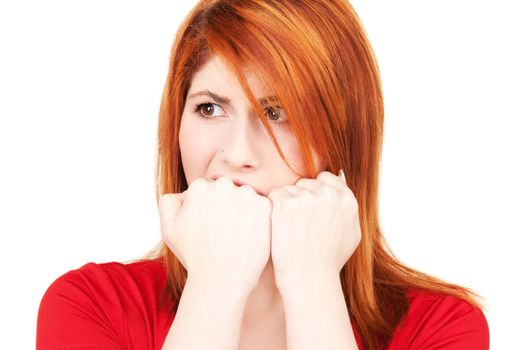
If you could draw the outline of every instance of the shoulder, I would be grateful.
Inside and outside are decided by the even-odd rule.
[[[409,291],[407,295],[409,306],[408,313],[398,326],[394,334],[389,349],[463,349],[467,348],[474,349],[489,349],[489,327],[483,311],[468,302],[453,296],[445,294],[439,294],[421,291]]]
[[[126,294],[132,294],[138,288],[153,292],[164,284],[165,280],[165,270],[160,260],[143,260],[127,264],[119,262],[96,263],[92,262],[87,263],[79,268],[71,270],[65,273],[52,282],[45,294],[49,294],[58,293],[62,294],[66,292],[75,294],[88,295],[92,297],[103,294],[106,298],[110,296],[107,293],[122,291]]]
[[[149,335],[144,332],[148,329],[151,331],[158,326],[157,333],[162,334],[170,319],[169,309],[159,307],[159,300],[165,284],[166,275],[164,266],[159,259],[138,261],[127,264],[118,262],[96,263],[90,262],[76,269],[66,272],[51,283],[44,294],[39,306],[37,324],[37,344],[47,344],[41,348],[78,344],[87,341],[106,348],[126,346],[129,341],[139,343],[148,339]],[[132,334],[134,339],[129,339]]]

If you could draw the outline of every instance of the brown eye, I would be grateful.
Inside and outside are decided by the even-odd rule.
[[[223,109],[218,105],[211,103],[202,103],[197,105],[194,108],[194,112],[200,117],[207,119],[213,119],[217,117],[218,116],[213,114],[217,111],[217,107],[219,111]]]
[[[280,114],[277,112],[276,111],[273,107],[269,107],[268,110],[269,114],[268,115],[271,120],[278,120],[280,118]]]
[[[202,110],[204,115],[209,116],[213,115],[214,109],[214,108],[213,104],[205,104],[203,105],[202,106]]]

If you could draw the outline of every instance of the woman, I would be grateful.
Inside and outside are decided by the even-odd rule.
[[[383,121],[382,92],[375,58],[355,10],[344,0],[291,1],[261,0],[200,0],[179,29],[171,55],[169,72],[160,109],[157,195],[163,239],[159,246],[143,259],[130,263],[87,264],[56,279],[43,296],[38,316],[37,345],[39,349],[72,348],[103,349],[487,349],[489,344],[489,329],[476,293],[467,288],[445,282],[403,265],[388,249],[381,232],[378,215],[378,189]]]

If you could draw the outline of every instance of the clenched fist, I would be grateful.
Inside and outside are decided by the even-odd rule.
[[[188,273],[188,277],[211,286],[222,286],[250,291],[255,287],[270,257],[271,201],[267,198],[256,193],[254,189],[247,185],[237,187],[229,177],[220,177],[212,182],[199,178],[192,182],[185,192],[165,194],[159,198],[159,207],[162,237],[164,242],[184,266]]]

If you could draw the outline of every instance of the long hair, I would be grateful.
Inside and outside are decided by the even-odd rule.
[[[383,134],[384,110],[379,70],[375,56],[359,18],[348,0],[201,0],[186,17],[176,35],[170,56],[169,71],[164,89],[159,113],[156,182],[157,202],[162,194],[182,192],[188,188],[181,161],[178,139],[181,117],[193,75],[214,55],[222,59],[237,78],[280,154],[286,162],[262,109],[247,83],[245,73],[252,72],[276,95],[297,140],[310,177],[316,177],[311,150],[315,149],[328,163],[328,171],[335,173],[341,168],[345,172],[348,185],[358,201],[362,238],[357,248],[339,273],[351,321],[356,324],[366,349],[377,349],[387,344],[408,310],[407,290],[415,290],[452,295],[484,310],[478,299],[482,298],[472,290],[423,273],[404,265],[391,251],[383,237],[379,222],[378,187]],[[172,300],[172,311],[176,312],[187,276],[186,270],[166,245],[161,241],[145,258],[157,258],[166,265],[167,279],[163,297]]]

